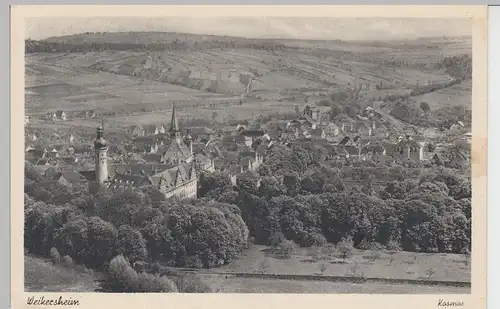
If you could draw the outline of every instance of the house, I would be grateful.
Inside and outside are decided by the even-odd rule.
[[[419,143],[411,139],[402,140],[394,146],[394,150],[393,157],[396,159],[408,159],[420,162],[423,158],[424,153],[423,148]]]
[[[250,181],[254,182],[257,188],[261,187],[260,186],[261,181],[261,177],[259,175],[256,171],[248,170],[241,173],[235,175],[236,180],[235,183],[236,186],[240,186],[240,183],[243,181]]]
[[[326,134],[324,129],[320,128],[316,128],[311,131],[311,138],[316,139],[322,139],[326,138]]]
[[[357,145],[355,141],[350,137],[349,136],[345,136],[339,141],[338,145],[341,146],[355,146]]]
[[[94,111],[92,110],[89,110],[85,111],[85,117],[88,118],[94,118],[96,115]]]
[[[368,122],[358,121],[355,125],[355,132],[361,135],[366,136],[371,136],[372,134],[372,128],[366,123]]]
[[[327,125],[322,127],[325,132],[325,135],[328,136],[332,136],[332,137],[336,136],[340,134],[340,129],[335,123],[331,122]]]
[[[147,136],[152,135],[165,134],[165,129],[163,125],[148,125],[144,126],[144,135]]]
[[[58,175],[57,184],[72,188],[76,186],[88,184],[88,180],[82,175],[78,172],[74,171],[62,171],[64,172],[59,172]]]
[[[380,143],[368,143],[368,144],[361,148],[361,155],[368,159],[378,160],[381,156],[386,156],[387,154],[386,148]]]
[[[239,153],[240,160],[239,161],[239,165],[242,166],[243,171],[251,170],[256,171],[263,161],[263,156],[261,152],[253,151],[245,151],[247,152],[243,152]]]
[[[302,115],[310,118],[316,121],[320,121],[321,119],[321,114],[320,110],[311,108],[308,104],[304,109]]]
[[[341,132],[348,133],[355,133],[356,131],[356,126],[354,122],[350,119],[347,119],[346,118],[336,121],[336,125],[339,127]]]
[[[473,133],[470,132],[466,133],[463,135],[466,141],[470,144],[472,141],[472,134]]]
[[[200,153],[195,155],[194,159],[194,163],[197,171],[201,171],[214,172],[215,170],[215,160],[212,159],[208,156]]]
[[[94,150],[92,145],[82,144],[79,144],[75,145],[70,145],[67,150],[70,155],[79,155],[88,156],[94,153]]]
[[[347,153],[346,157],[347,159],[352,158],[357,158],[361,156],[361,152],[359,147],[357,146],[347,145],[343,147],[346,153]]]
[[[139,125],[136,125],[129,128],[129,132],[134,136],[136,137],[140,137],[145,136],[145,131],[143,127]]]
[[[456,132],[463,129],[465,127],[463,122],[459,121],[458,121],[454,123],[450,126],[449,130],[452,131]]]
[[[376,126],[376,129],[373,129],[372,131],[375,136],[387,138],[390,134],[390,130],[382,123]]]
[[[60,121],[64,121],[68,119],[67,118],[66,112],[65,112],[62,110],[58,110],[55,114],[54,112],[55,118],[53,117],[54,120],[62,120]]]

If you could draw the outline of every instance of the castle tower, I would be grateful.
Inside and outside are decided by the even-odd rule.
[[[107,151],[108,149],[106,140],[103,138],[104,130],[102,120],[101,121],[97,128],[97,136],[94,142],[95,156],[95,176],[98,183],[102,184],[108,179],[107,158]]]
[[[180,141],[181,136],[180,132],[176,115],[175,106],[175,102],[173,105],[172,111],[172,115],[170,128],[169,133],[170,131],[170,137],[175,140]]]

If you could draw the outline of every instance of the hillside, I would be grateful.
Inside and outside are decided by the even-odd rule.
[[[365,102],[409,94],[421,85],[445,84],[456,79],[456,75],[471,73],[462,55],[471,54],[471,43],[466,39],[422,39],[410,42],[404,41],[374,42],[318,41],[279,39],[254,39],[157,32],[128,32],[124,33],[90,33],[50,38],[43,42],[28,40],[26,59],[26,111],[31,114],[60,109],[71,111],[106,107],[118,115],[113,120],[119,124],[142,123],[144,116],[130,113],[168,111],[175,100],[178,104],[182,118],[183,109],[197,108],[199,118],[222,120],[246,118],[261,114],[290,112],[297,106],[312,104],[336,93],[355,88],[361,88],[359,100]],[[455,102],[456,95],[446,90],[422,95],[433,106]],[[460,90],[460,104],[470,105],[470,86]],[[168,119],[168,113],[148,115],[150,121],[156,122]],[[464,70],[449,70],[456,63],[464,66]]]

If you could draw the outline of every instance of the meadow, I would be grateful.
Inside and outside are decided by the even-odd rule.
[[[454,294],[470,294],[470,288],[465,287],[431,286],[408,284],[353,283],[316,281],[280,280],[273,280],[265,279],[228,277],[220,275],[204,275],[203,278],[209,282],[212,288],[218,290],[222,293],[307,293],[311,294],[324,293],[332,294],[331,293],[346,294],[350,293],[359,294]]]
[[[397,252],[393,253],[377,251],[367,251],[355,250],[353,256],[344,262],[336,256],[329,256],[313,253],[315,249],[303,248],[297,248],[291,258],[286,259],[266,253],[266,247],[255,245],[250,249],[245,251],[243,256],[226,266],[209,270],[213,272],[230,273],[255,273],[299,275],[314,276],[318,275],[325,276],[362,276],[369,278],[423,280],[469,282],[471,273],[470,262],[466,257],[458,254]],[[326,266],[321,272],[321,265]],[[432,275],[428,276],[431,269],[433,271]]]
[[[88,272],[75,268],[70,268],[60,265],[53,265],[49,259],[44,259],[28,255],[25,255],[24,260],[24,270],[25,291],[36,292],[42,291],[45,292],[93,292],[98,286],[97,280],[98,276],[96,273],[87,271]]]

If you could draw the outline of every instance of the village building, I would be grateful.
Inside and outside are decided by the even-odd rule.
[[[108,146],[107,142],[104,138],[104,129],[102,123],[97,127],[97,136],[94,142],[95,156],[95,165],[94,170],[84,170],[79,172],[92,183],[92,189],[101,189],[106,188],[114,190],[121,190],[129,188],[135,188],[146,185],[154,186],[168,198],[173,197],[181,199],[197,197],[197,177],[195,164],[192,163],[193,157],[189,147],[185,145],[181,138],[174,105],[172,112],[172,120],[170,129],[171,143],[161,158],[162,164],[155,163],[135,164],[108,164]]]
[[[65,111],[61,110],[59,110],[54,113],[48,113],[50,114],[50,118],[55,121],[63,121],[67,120],[67,116]]]
[[[424,151],[423,146],[417,142],[411,139],[404,139],[395,145],[393,155],[394,159],[408,159],[419,162],[423,160],[424,155]]]

